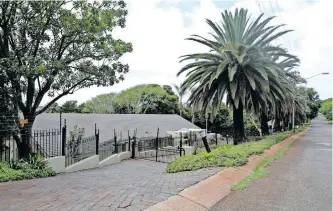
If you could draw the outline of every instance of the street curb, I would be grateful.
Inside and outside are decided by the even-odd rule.
[[[248,157],[248,161],[245,165],[238,167],[229,167],[210,177],[194,185],[187,188],[182,191],[177,195],[173,196],[166,200],[158,203],[144,210],[147,211],[203,211],[207,210],[231,193],[231,187],[236,184],[240,181],[246,176],[250,175],[252,171],[260,161],[267,157],[270,157],[274,155],[289,144],[293,142],[297,139],[304,134],[307,129],[289,137],[278,143],[274,145],[270,148],[266,150],[260,155],[256,155]]]

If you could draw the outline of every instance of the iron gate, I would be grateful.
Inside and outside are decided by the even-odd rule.
[[[168,163],[176,159],[181,156],[185,155],[185,151],[182,147],[182,143],[183,142],[179,141],[178,145],[175,140],[171,137],[158,137],[154,138],[145,138],[138,140],[134,139],[132,143],[132,158],[150,160],[152,161]]]

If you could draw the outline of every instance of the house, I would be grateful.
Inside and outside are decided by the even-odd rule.
[[[159,129],[159,136],[162,137],[167,136],[166,131],[170,131],[179,130],[183,128],[191,128],[200,129],[200,128],[178,115],[162,114],[85,114],[63,113],[61,117],[62,121],[61,125],[64,126],[64,120],[66,120],[67,130],[68,132],[76,125],[81,128],[85,128],[85,136],[89,136],[94,135],[95,123],[100,133],[100,142],[101,142],[113,139],[115,130],[118,138],[119,139],[128,137],[128,130],[132,137],[135,129],[137,131],[136,136],[140,138],[147,137],[156,137],[158,127]],[[60,114],[56,113],[43,113],[37,116],[33,126],[33,130],[39,130],[60,129]]]

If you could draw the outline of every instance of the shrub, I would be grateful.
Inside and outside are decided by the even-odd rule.
[[[249,156],[257,154],[263,154],[264,150],[269,148],[273,145],[280,142],[293,134],[291,131],[288,131],[266,136],[260,141],[248,142],[237,145],[225,145],[219,146],[214,150],[210,153],[205,152],[201,152],[195,155],[189,155],[181,157],[168,164],[166,170],[169,173],[173,173],[183,171],[190,171],[208,167],[223,167],[240,166],[246,164]],[[303,130],[305,128],[301,127],[296,130],[297,133]]]
[[[48,164],[46,160],[41,156],[35,154],[31,154],[28,160],[26,161],[22,159],[21,160],[11,161],[8,163],[0,163],[0,182],[4,182],[11,181],[27,179],[40,178],[52,176],[56,175],[55,171],[52,168],[48,167]]]

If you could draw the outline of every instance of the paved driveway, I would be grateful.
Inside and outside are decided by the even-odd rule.
[[[260,211],[328,211],[332,210],[332,126],[326,123],[322,115],[312,121],[312,125],[306,132],[304,136],[295,141],[291,149],[281,158],[273,163],[268,169],[270,173],[266,178],[254,180],[245,190],[233,192],[222,200],[211,209],[213,211],[253,211],[251,210]]]
[[[0,184],[0,210],[8,211],[13,210],[25,210],[29,211],[36,210],[46,210],[55,211],[68,210],[73,211],[96,210],[129,210],[133,211],[138,210],[142,210],[156,203],[162,201],[188,187],[216,173],[222,169],[218,168],[204,169],[192,172],[184,172],[173,174],[164,173],[166,164],[152,161],[142,160],[127,160],[120,163],[100,168],[89,170],[59,175],[55,177],[31,180],[20,181]]]

